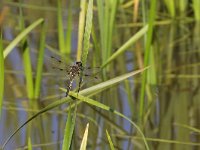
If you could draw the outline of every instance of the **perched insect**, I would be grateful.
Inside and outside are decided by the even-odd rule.
[[[82,76],[87,77],[92,77],[96,79],[98,79],[97,77],[92,75],[92,74],[89,73],[94,71],[92,70],[95,68],[89,68],[91,67],[85,68],[83,67],[82,62],[78,61],[73,64],[75,65],[68,65],[63,62],[59,59],[52,56],[51,57],[51,61],[53,65],[53,69],[59,70],[60,71],[64,73],[65,73],[66,79],[67,79],[66,83],[67,89],[66,94],[65,96],[67,97],[70,90],[71,90],[73,82],[75,79],[75,78],[79,77],[79,85],[78,92],[79,92],[82,80]],[[100,68],[98,68],[98,67],[94,69],[96,70]]]

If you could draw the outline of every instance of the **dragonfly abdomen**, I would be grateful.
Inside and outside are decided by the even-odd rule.
[[[74,80],[77,75],[78,74],[72,71],[70,73],[70,79],[67,80],[67,85],[66,83],[67,86],[66,96],[67,98],[68,94],[72,87],[72,84]]]
[[[75,79],[71,80],[67,80],[67,85],[66,83],[67,87],[66,89],[67,89],[66,93],[66,97],[67,97],[70,90],[71,90],[73,81]]]

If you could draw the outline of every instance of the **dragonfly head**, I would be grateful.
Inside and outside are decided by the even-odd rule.
[[[82,67],[82,62],[78,61],[76,63],[77,66]]]

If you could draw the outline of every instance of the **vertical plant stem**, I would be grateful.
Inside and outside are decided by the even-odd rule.
[[[86,17],[86,21],[84,35],[83,49],[81,57],[81,60],[84,67],[86,64],[87,57],[89,49],[90,43],[90,37],[92,28],[93,12],[93,0],[89,0],[87,11]]]
[[[72,36],[71,38],[72,30],[72,2],[73,1],[69,0],[68,15],[67,23],[66,32],[66,45],[65,43],[66,51],[67,55],[69,55],[71,51],[71,44]]]
[[[65,41],[64,32],[63,26],[62,11],[62,4],[61,6],[62,1],[60,0],[58,0],[57,3],[57,15],[58,29],[58,40],[60,52],[64,54],[65,53],[66,53],[65,45]]]
[[[193,0],[193,7],[195,19],[198,21],[200,21],[200,1],[198,0]]]
[[[43,23],[42,26],[41,31],[42,29],[40,40],[40,44],[38,56],[37,67],[36,76],[35,85],[34,98],[37,99],[38,99],[40,95],[41,81],[42,77],[43,63],[44,57],[45,45],[46,29],[47,27],[45,23]]]
[[[144,66],[145,67],[147,67],[149,63],[149,57],[151,45],[152,40],[153,28],[155,18],[156,14],[156,0],[152,0],[151,3],[150,10],[150,14],[149,12],[150,16],[147,18],[149,18],[148,25],[149,23],[149,28],[147,29],[149,29],[147,33],[147,38],[145,51]],[[140,106],[139,117],[140,123],[142,123],[144,110],[145,94],[146,81],[147,75],[147,71],[145,70],[142,75],[142,84],[140,96]]]
[[[30,51],[27,45],[27,42],[25,42],[23,48],[24,46],[23,58],[24,68],[26,80],[26,86],[28,98],[31,100],[29,101],[32,101],[34,97],[34,93],[33,82],[32,69],[30,55]]]
[[[80,8],[81,10],[79,14],[79,22],[78,37],[78,41],[77,46],[78,44],[77,49],[77,61],[81,61],[82,49],[83,38],[84,32],[85,20],[86,8],[86,4],[87,4],[86,0],[81,0],[80,3]]]

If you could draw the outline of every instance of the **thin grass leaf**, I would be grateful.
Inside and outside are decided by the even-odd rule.
[[[109,30],[108,26],[109,27],[108,23],[109,25],[109,3],[108,1],[104,1],[104,3],[102,0],[103,6],[103,25],[104,23],[103,27],[102,31],[103,29],[103,38],[102,36],[103,40],[103,44],[105,45],[101,45],[101,47],[103,50],[102,55],[103,53],[102,62],[105,62],[109,56],[108,55],[109,52],[107,52],[111,50],[108,50],[109,35],[108,34]]]
[[[61,149],[65,150],[69,150],[72,142],[72,138],[75,126],[76,119],[77,105],[75,102],[75,107],[73,117],[71,117],[71,103],[70,106],[68,116],[67,122],[66,125],[64,138],[63,143],[63,148]]]
[[[200,1],[198,0],[193,0],[193,4],[192,4],[194,12],[195,19],[198,21],[200,20]]]
[[[147,83],[153,85],[157,85],[157,80],[156,67],[154,55],[154,50],[152,46],[151,49],[149,59],[149,64],[151,67],[152,68],[148,70],[147,73],[148,74],[147,79]]]
[[[174,144],[186,145],[195,146],[200,146],[200,145],[199,141],[198,143],[193,142],[179,141],[173,139],[173,140],[164,139],[160,138],[146,138],[147,141],[151,142],[155,142],[163,144],[167,143]],[[123,139],[124,137],[136,140],[140,140],[143,138],[136,136],[137,137],[129,136],[122,135]]]
[[[145,26],[128,40],[125,44],[124,42],[124,45],[123,45],[109,58],[101,67],[103,68],[104,67],[112,61],[122,53],[124,52],[131,46],[140,38],[146,33],[148,29],[148,25]]]
[[[68,13],[67,17],[67,21],[66,34],[66,38],[65,41],[66,39],[65,45],[67,55],[68,54],[70,54],[72,45],[71,46],[72,42],[72,1],[69,1]]]
[[[1,32],[0,35],[0,78],[1,76],[0,83],[0,117],[1,119],[2,106],[3,102],[4,88],[4,64],[3,49],[2,34]]]
[[[81,91],[80,94],[86,95],[86,94],[88,95],[93,93],[97,93],[106,89],[109,87],[110,87],[118,83],[123,81],[128,78],[142,72],[150,67],[146,67],[146,68],[141,69],[127,73],[122,75],[109,80],[98,84],[94,86],[88,88]]]
[[[31,137],[28,137],[28,150],[32,150],[32,146]]]
[[[135,127],[142,137],[143,140],[145,145],[146,149],[149,150],[149,147],[146,140],[144,135],[139,127],[140,126],[138,126],[130,119],[124,115],[110,107],[99,102],[89,98],[81,95],[79,93],[77,96],[77,93],[70,91],[69,94],[70,96],[80,100],[83,102],[85,102],[93,106],[97,106],[95,107],[100,108],[102,109],[113,113],[123,118],[129,122]]]
[[[70,148],[72,138],[70,137],[72,137],[70,133],[71,133],[70,130],[71,132],[72,120],[71,112],[71,108],[70,106],[68,113],[67,122],[66,123],[64,137],[63,141],[62,150],[69,150]]]
[[[149,57],[151,45],[152,40],[153,32],[154,23],[156,14],[156,2],[157,2],[156,0],[152,0],[151,3],[150,10],[149,15],[150,13],[149,19],[149,23],[148,21],[149,28],[147,34],[146,46],[145,51],[144,63],[144,67],[149,66]],[[145,90],[147,75],[147,71],[143,71],[145,72],[142,75],[142,86],[140,94],[140,108],[139,108],[140,110],[138,114],[139,114],[140,123],[142,121],[144,110],[144,102]]]
[[[83,38],[84,32],[85,21],[86,7],[87,1],[85,0],[81,0],[80,3],[80,8],[81,10],[79,14],[79,23],[78,36],[77,51],[77,61],[81,61],[82,49]]]
[[[188,1],[186,0],[184,1],[177,1],[178,3],[178,8],[180,12],[180,14],[184,15],[184,11],[185,12],[188,5]],[[177,8],[176,7],[176,9],[177,9]]]
[[[38,56],[37,67],[36,76],[35,85],[34,98],[37,99],[39,98],[41,85],[42,74],[44,57],[45,45],[46,31],[47,27],[45,23],[43,23],[42,26],[42,30],[40,40],[40,44]]]
[[[30,106],[33,106],[34,91],[33,82],[32,68],[31,63],[30,52],[27,40],[27,36],[23,38],[20,44],[22,45],[22,55],[24,67],[24,71],[26,84],[26,89],[27,97],[29,98]],[[19,22],[20,20],[19,25],[20,29],[22,32],[25,28],[25,23],[23,13],[21,7],[20,7],[19,11],[20,15]],[[27,128],[26,134],[27,132],[27,137],[31,137],[31,126],[30,124]],[[32,142],[27,140],[29,140],[28,138],[26,139],[29,144],[29,142]],[[32,115],[30,114],[32,113],[28,113],[28,116]]]
[[[31,100],[33,100],[34,96],[34,91],[33,82],[32,69],[30,55],[30,51],[28,47],[27,46],[27,42],[25,42],[23,48],[24,46],[23,58],[24,68],[26,80],[26,86],[28,98]]]
[[[187,129],[192,130],[192,131],[197,133],[200,134],[200,129],[195,128],[189,125],[177,123],[173,123],[177,126],[183,127]]]
[[[111,150],[114,150],[114,148],[115,150],[114,145],[109,134],[107,130],[106,129],[106,133],[107,137],[110,147]]]
[[[72,123],[70,131],[70,138],[72,142],[72,138],[75,126],[76,120],[77,106],[77,101],[75,102],[75,106],[74,113],[72,119]],[[77,99],[72,99],[75,100]],[[70,148],[70,147],[69,146],[69,148]]]
[[[117,8],[119,1],[120,0],[111,0],[107,2],[109,3],[108,6],[108,19],[107,24],[108,22],[107,27],[108,25],[107,29],[108,27],[107,31],[108,29],[107,36],[108,38],[104,40],[107,40],[107,49],[103,50],[107,53],[108,58],[111,55],[112,51],[113,39],[112,41],[114,27],[115,25],[115,19]]]
[[[101,0],[97,0],[97,4],[98,16],[98,20],[100,31],[100,38],[101,38],[100,40],[101,44],[100,43],[101,47],[102,50],[106,49],[105,45],[106,47],[105,40],[106,36],[103,34],[107,33],[105,31],[105,25],[107,20],[105,18],[103,3],[103,1]],[[102,61],[104,62],[106,58],[106,53],[102,52]]]
[[[43,19],[39,18],[41,19],[39,19],[29,26],[18,35],[5,49],[4,52],[4,58],[8,57],[7,56],[19,42],[29,33],[37,26],[43,22]]]
[[[62,1],[60,0],[58,0],[57,3],[57,15],[58,29],[58,38],[59,48],[60,52],[64,54],[65,53],[66,53],[65,45],[65,41],[64,32],[63,25],[62,10],[62,4],[61,6]]]
[[[87,11],[86,18],[86,22],[84,34],[83,49],[81,57],[81,61],[84,67],[85,65],[86,67],[86,62],[89,49],[90,43],[90,38],[92,27],[93,11],[93,0],[89,0]]]
[[[164,0],[166,6],[171,16],[171,17],[175,17],[176,13],[176,12],[175,9],[176,11],[175,5],[175,1],[171,0]]]
[[[2,149],[5,149],[5,147],[15,134],[26,125],[31,121],[37,117],[38,116],[52,109],[61,105],[65,103],[67,103],[71,101],[69,97],[61,100],[58,100],[50,104],[44,108],[42,109],[38,112],[32,116],[15,130],[6,140],[3,144],[2,147]]]
[[[112,35],[114,23],[115,17],[116,7],[117,9],[116,5],[118,1],[107,1],[97,0],[97,2],[98,18],[100,33],[100,39],[101,37],[100,43],[101,41],[100,45],[102,52],[101,51],[102,56],[102,60],[103,64],[104,64],[106,60],[110,57],[112,44]]]
[[[81,143],[80,150],[86,150],[87,142],[88,134],[89,124],[88,122],[84,133],[84,135]]]
[[[118,7],[119,0],[111,0],[107,1],[97,0],[98,19],[99,24],[100,36],[100,47],[101,51],[99,55],[99,56],[101,55],[102,64],[105,64],[107,60],[108,60],[112,53],[113,47],[113,31],[115,28],[115,24],[116,12]],[[104,79],[105,77],[105,72],[106,70],[103,71]],[[107,67],[106,69],[108,70],[109,68]]]

